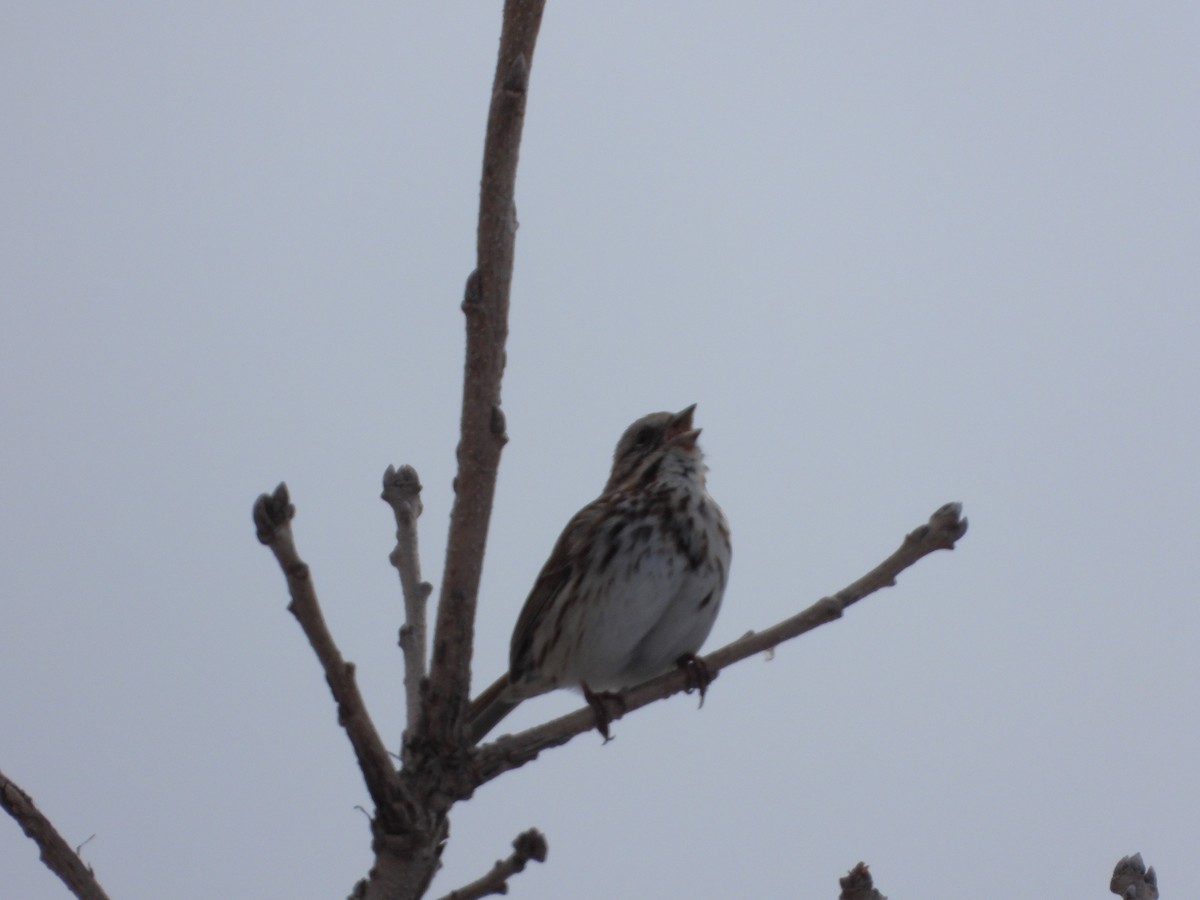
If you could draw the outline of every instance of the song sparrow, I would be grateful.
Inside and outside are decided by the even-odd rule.
[[[470,742],[477,743],[522,700],[562,687],[579,687],[597,710],[597,724],[607,737],[607,720],[594,692],[614,691],[640,683],[678,664],[692,663],[715,622],[726,584],[731,556],[729,530],[723,512],[706,491],[704,458],[696,440],[701,431],[692,427],[694,404],[678,413],[652,413],[633,423],[623,434],[614,453],[612,472],[601,496],[574,515],[563,531],[521,611],[511,639],[509,671],[472,702],[466,721]]]

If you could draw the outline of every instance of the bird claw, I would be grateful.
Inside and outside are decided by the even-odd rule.
[[[619,709],[618,718],[626,713],[626,705],[622,696],[618,693],[604,691],[594,692],[586,684],[582,684],[583,696],[593,712],[595,719],[595,727],[603,737],[605,745],[613,739],[609,731],[609,726],[613,718],[605,704],[610,701]]]
[[[693,653],[687,653],[678,658],[676,665],[685,673],[685,693],[689,694],[698,689],[700,696],[699,708],[702,708],[708,687],[716,676],[710,670],[704,659]]]

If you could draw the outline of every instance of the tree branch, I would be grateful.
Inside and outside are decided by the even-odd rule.
[[[81,900],[108,900],[108,896],[98,882],[90,867],[86,865],[45,816],[38,810],[31,797],[0,771],[0,804],[18,823],[26,835],[38,845],[42,862],[63,881],[71,892]]]
[[[867,865],[860,861],[847,875],[839,880],[839,886],[843,889],[839,895],[839,900],[888,900],[875,888]]]
[[[293,599],[289,607],[304,629],[320,659],[376,808],[372,824],[374,865],[354,893],[367,899],[412,900],[423,895],[440,863],[441,850],[448,833],[448,812],[453,803],[470,792],[473,776],[461,725],[468,698],[477,596],[501,450],[507,439],[500,401],[516,228],[514,188],[530,67],[545,0],[506,0],[486,136],[481,184],[476,267],[468,279],[462,307],[466,322],[466,351],[458,463],[445,564],[427,678],[415,678],[416,658],[425,654],[406,651],[409,715],[399,772],[392,765],[355,685],[353,667],[343,661],[323,621],[307,567],[297,555],[288,523],[294,513],[282,484],[273,496],[262,495],[254,509],[260,540],[272,548],[285,574]],[[415,567],[398,559],[401,576],[419,582]],[[398,533],[398,546],[408,539]]]
[[[1116,864],[1110,884],[1110,891],[1126,900],[1157,900],[1159,893],[1157,886],[1157,877],[1153,867],[1146,867],[1139,852],[1133,855],[1124,857]]]
[[[508,893],[507,879],[512,875],[522,871],[529,860],[545,862],[548,848],[544,836],[536,829],[529,829],[518,836],[513,842],[514,852],[505,860],[497,861],[492,870],[479,879],[445,896],[442,900],[473,900],[494,894],[503,895]]]
[[[752,632],[703,658],[709,672],[713,677],[722,669],[748,657],[771,650],[779,644],[840,618],[845,608],[883,587],[894,585],[897,576],[922,558],[940,549],[951,550],[967,530],[967,520],[961,517],[961,504],[949,503],[937,510],[927,523],[909,533],[895,552],[864,576],[832,596],[823,598],[796,615],[761,632]],[[589,706],[516,735],[505,736],[476,750],[476,777],[481,785],[504,772],[521,766],[537,757],[542,750],[564,744],[577,735],[595,727],[595,714]],[[686,672],[677,669],[623,692],[621,696],[623,709],[611,709],[613,721],[625,714],[690,688]]]
[[[507,439],[500,392],[503,371],[516,227],[514,191],[529,74],[545,0],[506,0],[486,135],[480,194],[476,269],[468,279],[462,308],[466,318],[466,353],[457,477],[435,634],[424,723],[418,727],[435,747],[461,741],[461,723],[469,694],[476,602],[501,450]]]
[[[421,580],[421,573],[416,522],[422,511],[420,496],[422,486],[415,468],[405,465],[398,470],[389,465],[384,474],[382,497],[394,510],[397,528],[397,544],[388,559],[399,572],[405,608],[405,621],[400,630],[399,643],[404,657],[407,716],[407,730],[412,731],[419,715],[421,683],[426,674],[426,605],[433,586]]]
[[[285,483],[280,483],[274,493],[260,495],[254,506],[253,513],[258,539],[272,550],[285,576],[291,598],[288,608],[300,624],[325,672],[326,679],[338,707],[338,718],[351,743],[376,810],[375,814],[389,833],[405,829],[412,816],[401,812],[403,792],[394,766],[367,711],[356,683],[354,666],[343,659],[328,629],[318,602],[309,568],[298,555],[290,525],[295,513]]]

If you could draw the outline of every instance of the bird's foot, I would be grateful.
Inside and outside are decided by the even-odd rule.
[[[699,708],[702,708],[707,689],[716,676],[709,668],[704,659],[693,653],[687,653],[678,658],[676,665],[685,673],[685,693],[690,693],[698,689],[700,696]]]
[[[609,726],[612,720],[612,715],[605,703],[611,703],[618,710],[617,714],[618,718],[626,713],[626,704],[621,694],[605,691],[593,692],[585,682],[582,686],[584,698],[592,710],[595,718],[595,726],[604,739],[604,743],[608,743],[612,738],[609,731]]]

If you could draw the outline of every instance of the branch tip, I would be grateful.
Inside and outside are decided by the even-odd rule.
[[[518,835],[513,842],[515,855],[522,857],[525,861],[532,860],[540,863],[546,860],[548,852],[548,844],[544,835],[534,827]]]
[[[929,527],[934,532],[944,536],[951,546],[966,533],[968,526],[968,520],[962,517],[962,504],[958,502],[952,502],[942,505],[930,518]]]
[[[873,881],[867,865],[860,861],[847,875],[839,880],[839,885],[842,889],[838,900],[887,900],[873,885]]]
[[[547,857],[548,849],[547,841],[542,833],[534,827],[518,835],[512,844],[514,851],[506,860],[499,860],[488,873],[475,881],[446,895],[442,900],[474,900],[491,895],[504,895],[508,893],[507,879],[512,875],[523,871],[528,861],[544,862]]]
[[[289,523],[295,515],[295,506],[291,504],[288,489],[285,482],[281,482],[272,494],[260,494],[253,507],[253,517],[259,541],[268,546],[277,540],[281,531],[289,527]]]
[[[398,469],[389,464],[383,476],[383,487],[380,497],[393,508],[397,516],[406,515],[416,519],[422,514],[423,506],[420,497],[422,485],[417,471],[411,465],[402,465]]]
[[[1116,864],[1110,884],[1110,891],[1126,900],[1156,900],[1159,896],[1156,873],[1153,867],[1146,867],[1140,853],[1136,853],[1131,856],[1124,857]]]

